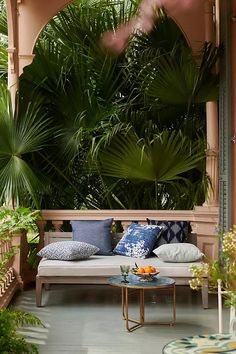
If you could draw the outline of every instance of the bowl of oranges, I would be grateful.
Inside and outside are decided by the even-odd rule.
[[[140,278],[139,280],[144,282],[147,281],[152,281],[154,280],[156,275],[160,273],[159,272],[155,267],[150,265],[142,267],[138,267],[135,263],[135,268],[132,268],[132,273]]]

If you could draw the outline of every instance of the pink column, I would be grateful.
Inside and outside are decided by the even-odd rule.
[[[19,45],[18,40],[18,5],[16,0],[6,0],[6,4],[8,23],[8,86],[11,93],[13,109],[15,104],[15,94],[18,88],[19,66],[18,49]]]

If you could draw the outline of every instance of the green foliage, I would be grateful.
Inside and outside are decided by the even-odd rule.
[[[219,79],[217,75],[212,74],[213,68],[219,56],[218,50],[210,43],[206,43],[203,47],[202,52],[202,60],[199,66],[193,56],[190,48],[182,44],[184,43],[177,43],[170,52],[162,51],[159,56],[156,56],[143,70],[139,78],[143,81],[143,86],[148,96],[157,98],[163,103],[172,105],[187,104],[189,108],[191,104],[217,100],[218,98],[218,85]]]
[[[20,354],[20,353],[24,354],[28,353],[30,354],[34,353],[38,353],[38,349],[34,344],[28,343],[22,335],[17,332],[17,329],[24,326],[43,326],[42,322],[36,317],[26,312],[18,310],[6,309],[0,309],[0,352],[3,354]]]
[[[28,208],[20,207],[13,209],[8,208],[4,207],[0,207],[0,242],[3,243],[11,240],[11,235],[14,233],[21,232],[24,230],[38,234],[38,229],[35,221],[41,218],[39,210],[32,210]],[[8,265],[9,260],[19,251],[18,247],[10,246],[10,248],[1,255],[0,264],[0,280],[5,278],[6,272]],[[37,253],[36,249],[35,244],[30,244],[30,251],[28,257],[29,263],[33,268],[37,262],[36,252]]]
[[[1,103],[0,114],[0,203],[10,199],[20,205],[28,205],[44,208],[74,209],[85,208],[191,208],[203,202],[206,195],[208,179],[205,173],[205,161],[202,154],[202,147],[205,141],[205,113],[204,102],[217,97],[218,77],[211,72],[220,51],[210,44],[204,45],[201,64],[197,64],[179,27],[162,11],[158,14],[155,27],[150,34],[138,33],[130,40],[127,50],[117,57],[112,56],[101,46],[100,37],[104,31],[111,30],[129,19],[137,10],[139,2],[100,0],[90,1],[76,1],[62,11],[49,22],[36,45],[34,62],[25,68],[21,79],[16,114],[11,113],[9,96],[2,85],[0,95]],[[124,136],[129,136],[132,135],[122,155],[118,135],[125,147],[127,142]],[[107,159],[108,154],[114,166]],[[185,149],[185,142],[190,150]],[[199,153],[196,146],[200,147]]]
[[[1,0],[0,3],[0,77],[4,78],[5,80],[7,79],[8,63],[8,57],[7,46],[8,42],[7,33],[7,18],[6,14],[5,1]]]
[[[39,102],[28,102],[25,106],[23,100],[16,102],[22,104],[16,109],[15,114],[12,112],[10,94],[5,83],[0,81],[0,182],[0,204],[6,203],[7,204],[12,203],[15,205],[30,203],[31,197],[35,205],[39,205],[40,193],[45,187],[42,181],[42,174],[29,162],[35,154],[39,153],[45,146],[48,139],[52,132],[49,126],[49,120],[42,113]]]
[[[200,147],[198,142],[194,143],[190,141],[179,132],[170,132],[164,131],[156,135],[152,141],[139,140],[137,136],[129,134],[125,136],[119,135],[112,139],[110,145],[99,155],[102,174],[125,179],[147,181],[167,182],[185,178],[180,175],[185,172],[197,167],[200,161],[204,159],[205,155],[203,148]]]
[[[4,235],[19,232],[23,230],[31,231],[36,232],[38,231],[36,223],[35,224],[36,220],[40,219],[40,211],[38,210],[31,210],[28,208],[23,207],[19,207],[14,209],[7,208],[5,207],[1,207],[0,210],[0,235]]]
[[[217,293],[217,287],[219,280],[224,291],[223,295],[225,299],[225,306],[236,306],[236,257],[235,259],[236,251],[236,228],[235,224],[230,231],[223,233],[219,233],[219,240],[221,248],[220,250],[219,259],[215,260],[209,260],[206,262],[202,262],[200,267],[198,266],[191,266],[190,270],[195,278],[190,281],[190,288],[197,290],[203,286],[203,281],[204,277],[208,277],[209,287],[209,291],[213,293]]]

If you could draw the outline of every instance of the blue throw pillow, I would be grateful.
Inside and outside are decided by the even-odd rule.
[[[44,248],[40,250],[37,254],[39,257],[43,257],[47,259],[56,260],[63,260],[70,261],[75,260],[86,259],[97,252],[98,252],[99,249],[93,245],[82,242],[70,241],[61,241],[57,242],[54,242],[45,246]]]
[[[188,235],[191,231],[191,227],[189,222],[185,221],[163,221],[153,220],[147,219],[148,224],[151,225],[155,225],[162,226],[163,230],[160,237],[157,241],[155,247],[157,247],[163,244],[176,243],[182,243],[186,241]]]
[[[132,257],[139,258],[146,258],[152,251],[157,239],[159,236],[161,231],[161,227],[154,225],[142,225],[134,223],[128,227],[126,232],[116,246],[113,251],[116,254]]]
[[[106,219],[104,220],[92,220],[72,221],[70,222],[72,227],[73,235],[73,240],[76,241],[85,242],[95,246],[99,248],[97,254],[104,255],[113,255],[112,251],[111,234],[111,227],[114,219]]]

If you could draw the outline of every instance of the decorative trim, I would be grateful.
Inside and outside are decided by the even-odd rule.
[[[9,55],[8,55],[10,67],[10,70],[11,74],[17,73],[16,72],[16,62],[15,58],[16,54],[16,48],[14,47],[8,47],[7,51]]]

